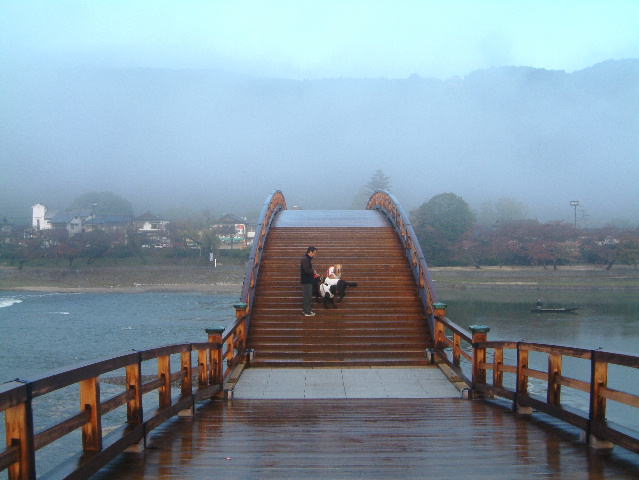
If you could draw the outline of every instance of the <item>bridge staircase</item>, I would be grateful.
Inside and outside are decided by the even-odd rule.
[[[255,357],[252,367],[292,367],[417,366],[426,365],[425,352],[432,344],[422,305],[417,294],[417,288],[400,240],[386,219],[377,211],[287,211],[280,212],[271,229],[262,257],[260,277],[257,283],[249,337],[249,347],[254,349]],[[315,245],[319,250],[313,262],[318,273],[323,274],[330,264],[342,263],[344,269],[343,278],[359,285],[349,289],[343,301],[327,309],[322,302],[314,302],[315,317],[305,317],[302,313],[302,295],[300,281],[300,260],[309,245]]]

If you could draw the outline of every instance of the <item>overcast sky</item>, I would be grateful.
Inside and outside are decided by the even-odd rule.
[[[1,0],[0,5],[0,60],[4,65],[47,64],[141,67],[216,68],[262,76],[297,78],[370,77],[403,78],[415,73],[421,76],[443,78],[466,74],[476,69],[505,65],[518,65],[574,71],[607,59],[639,57],[639,0],[448,0],[444,1],[412,0],[267,0],[206,1],[202,0]]]
[[[332,208],[351,204],[351,198],[379,167],[392,177],[391,190],[411,209],[441,191],[453,191],[478,208],[482,200],[508,196],[529,204],[531,214],[543,219],[571,219],[570,200],[578,199],[599,222],[614,216],[639,219],[637,194],[639,105],[638,61],[601,62],[617,59],[639,59],[639,0],[314,0],[206,0],[0,0],[0,215],[23,215],[36,200],[61,207],[88,190],[111,190],[133,200],[135,208],[159,209],[182,205],[241,210],[240,201],[258,208],[267,194],[278,187],[306,208]],[[522,66],[568,72],[564,73],[510,68],[476,71],[501,66]],[[331,184],[335,203],[328,205],[321,193]]]

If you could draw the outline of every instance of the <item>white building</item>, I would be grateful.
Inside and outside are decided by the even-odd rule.
[[[47,207],[39,203],[32,206],[32,228],[37,231],[42,230],[47,230],[52,228],[52,226],[47,215]]]
[[[134,223],[138,231],[143,232],[165,232],[168,228],[170,222],[154,215],[147,211],[146,213],[134,219]]]

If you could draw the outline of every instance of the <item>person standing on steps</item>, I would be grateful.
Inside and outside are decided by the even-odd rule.
[[[303,293],[303,312],[304,316],[314,316],[315,312],[312,311],[311,307],[313,292],[313,286],[316,280],[317,272],[313,269],[312,260],[315,256],[317,252],[317,248],[313,246],[308,246],[306,253],[302,258],[300,264],[300,274],[301,276],[300,281],[302,285]]]

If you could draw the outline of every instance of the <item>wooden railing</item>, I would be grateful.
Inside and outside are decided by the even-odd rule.
[[[433,339],[434,349],[437,355],[437,360],[447,364],[455,373],[460,379],[470,385],[472,382],[471,378],[467,376],[462,368],[462,359],[465,359],[471,366],[473,361],[472,351],[472,333],[464,329],[445,317],[445,304],[436,303],[434,310],[434,319],[435,323]]]
[[[430,332],[434,335],[433,305],[437,302],[436,295],[432,283],[424,255],[411,223],[410,218],[403,209],[396,198],[390,193],[384,190],[378,190],[373,193],[368,202],[366,208],[378,210],[386,216],[397,233],[402,243],[418,288],[418,293],[428,320]]]
[[[287,208],[285,199],[283,193],[279,190],[274,192],[268,197],[264,203],[259,217],[255,235],[247,264],[246,272],[241,295],[242,304],[235,305],[239,318],[242,308],[244,314],[249,314],[252,309],[261,260],[265,244],[273,219],[278,212]],[[248,328],[249,317],[246,326]]]
[[[232,374],[234,367],[245,360],[246,331],[246,315],[240,315],[223,336],[224,327],[207,329],[208,342],[169,345],[131,353],[86,364],[78,367],[56,371],[34,379],[15,381],[0,385],[0,412],[4,412],[6,432],[6,447],[0,451],[0,472],[8,468],[9,479],[36,479],[36,451],[60,439],[75,430],[82,429],[82,451],[69,460],[63,462],[48,473],[51,478],[86,478],[126,449],[145,440],[147,434],[163,422],[178,414],[192,416],[195,412],[195,402],[212,398],[223,392],[225,382],[233,382]],[[34,431],[33,400],[72,385],[79,385],[79,408],[77,414],[37,432]],[[100,397],[100,376],[124,368],[125,375],[123,392],[104,400]],[[102,431],[103,416],[125,404],[126,414],[121,425],[106,435]],[[157,359],[157,374],[154,379],[145,382],[142,373],[142,363]],[[144,411],[142,396],[157,389],[158,400],[157,407],[149,411]],[[171,357],[179,355],[179,371],[171,372]],[[172,384],[179,383],[179,394],[173,394]],[[193,364],[194,351],[197,364]]]
[[[434,342],[436,359],[447,364],[470,385],[473,397],[500,397],[512,401],[512,408],[517,414],[530,415],[535,409],[567,422],[583,430],[586,435],[585,439],[593,447],[599,449],[611,449],[614,443],[639,454],[639,431],[630,426],[615,424],[607,418],[607,400],[613,400],[634,409],[639,409],[639,395],[608,387],[608,379],[611,365],[634,370],[639,374],[639,356],[563,346],[524,342],[500,341],[487,341],[488,327],[474,324],[468,332],[445,317],[445,307],[435,310],[435,331]],[[565,358],[579,359],[589,362],[590,377],[586,380],[568,377],[563,368]],[[589,408],[585,410],[568,406],[561,400],[564,387],[586,393]],[[545,356],[546,370],[531,369],[529,352],[538,352]],[[540,397],[530,392],[530,381],[531,377],[545,383],[546,396]],[[471,378],[464,374],[461,363],[463,358],[470,364]],[[639,410],[633,410],[634,414],[626,418],[639,418]],[[511,382],[505,382],[504,374],[512,375]],[[615,371],[617,375],[616,384],[621,384],[619,371]],[[490,378],[487,371],[492,371]]]

